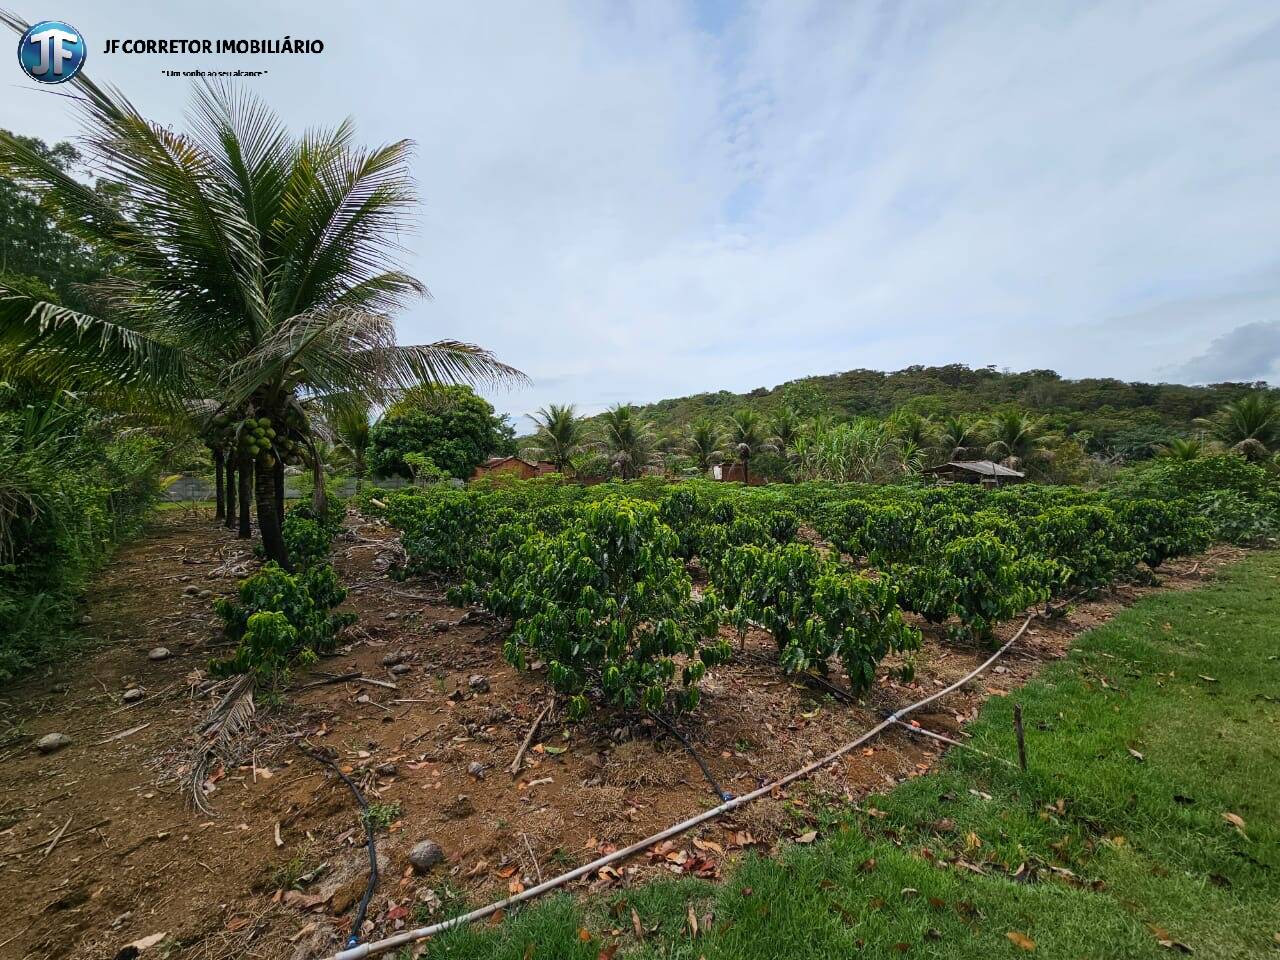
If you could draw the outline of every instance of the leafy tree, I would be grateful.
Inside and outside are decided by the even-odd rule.
[[[446,473],[460,479],[468,479],[477,466],[498,449],[502,437],[498,429],[500,421],[489,403],[466,386],[433,386],[426,389],[411,392],[389,409],[387,415],[370,429],[367,458],[370,470],[378,475],[412,477],[413,471],[405,459],[406,454],[421,454]]]
[[[753,456],[759,453],[773,450],[773,446],[766,438],[766,427],[762,417],[754,410],[745,407],[731,414],[725,425],[725,435],[728,451],[735,461],[742,465],[744,483],[749,483],[750,475],[750,462]]]
[[[684,450],[704,477],[713,466],[721,462],[723,455],[722,448],[722,434],[714,422],[705,417],[696,421],[689,426],[685,442]]]
[[[585,441],[585,431],[583,422],[577,415],[574,405],[551,404],[529,417],[538,427],[533,443],[528,449],[534,456],[552,463],[561,473],[567,473],[576,455],[581,452]]]
[[[1280,442],[1280,403],[1272,392],[1256,390],[1225,405],[1213,416],[1197,420],[1197,424],[1224,448],[1240,454],[1253,462],[1260,462],[1269,458]]]
[[[87,127],[86,143],[96,165],[127,191],[127,209],[110,201],[19,138],[0,134],[0,164],[22,183],[44,190],[65,229],[114,257],[119,266],[98,288],[102,308],[94,312],[76,310],[0,288],[0,335],[26,371],[72,370],[83,382],[145,391],[174,406],[186,396],[208,397],[224,415],[267,422],[268,442],[258,446],[254,488],[260,532],[267,557],[286,564],[279,503],[284,471],[278,441],[310,438],[303,399],[352,392],[379,403],[394,389],[435,381],[509,380],[519,375],[477,347],[448,340],[421,346],[397,346],[392,313],[423,292],[422,284],[396,266],[394,237],[416,205],[405,140],[369,150],[355,145],[351,123],[294,138],[280,120],[248,93],[207,83],[196,88],[189,133],[177,133],[146,120],[121,94],[98,87],[83,71],[71,81]],[[17,31],[22,22],[4,13],[3,20]]]
[[[39,299],[81,305],[83,299],[76,285],[97,281],[109,268],[109,259],[72,234],[60,229],[43,191],[28,183],[8,177],[0,177],[0,276],[5,286],[21,290]],[[50,146],[38,138],[21,136],[0,130],[0,137],[12,138],[67,176],[85,177],[86,173],[80,152],[71,143],[61,142]],[[116,196],[114,185],[98,180],[92,188],[104,197]],[[23,278],[38,282],[44,289],[37,292],[25,287]]]
[[[615,471],[623,480],[636,478],[651,459],[654,442],[654,432],[651,424],[641,418],[633,405],[619,403],[600,416],[600,425],[603,446]]]

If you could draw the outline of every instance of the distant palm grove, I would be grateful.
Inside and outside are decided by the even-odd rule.
[[[1216,452],[1232,452],[1254,463],[1274,465],[1280,446],[1280,393],[1264,384],[1227,383],[1201,387],[1170,384],[1139,384],[1110,380],[1066,380],[1051,371],[1009,373],[952,365],[943,367],[914,367],[893,373],[863,370],[801,380],[740,396],[723,391],[640,406],[621,404],[593,417],[580,417],[574,405],[551,404],[531,416],[536,432],[518,442],[522,453],[581,479],[630,478],[645,472],[676,476],[705,474],[721,466],[720,476],[749,482],[825,480],[856,482],[890,482],[946,461],[990,460],[1046,483],[1082,483],[1105,480],[1123,464],[1159,457],[1190,459]]]

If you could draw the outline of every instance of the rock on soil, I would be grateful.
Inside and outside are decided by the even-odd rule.
[[[485,693],[490,691],[490,684],[488,678],[479,674],[470,676],[468,683],[469,688],[474,692],[479,693]]]
[[[168,648],[161,646],[152,649],[148,654],[148,658],[153,661],[159,661],[167,659],[172,655]]]
[[[134,687],[127,690],[123,693],[122,698],[125,703],[131,703],[139,701],[144,697],[144,691],[138,687]]]
[[[409,853],[409,860],[415,871],[419,873],[425,873],[444,860],[444,853],[440,845],[431,840],[423,840],[414,846]]]
[[[36,745],[37,749],[42,753],[49,754],[69,746],[72,742],[71,738],[67,735],[59,732],[55,732],[46,735],[39,740]]]
[[[384,666],[394,666],[403,663],[407,658],[407,653],[403,650],[388,653],[384,655],[381,661]]]
[[[392,675],[401,676],[408,674],[412,671],[412,666],[405,663],[398,663],[391,666],[389,670]]]

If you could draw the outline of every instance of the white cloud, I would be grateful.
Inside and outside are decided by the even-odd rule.
[[[195,9],[157,3],[66,4],[58,12],[91,36],[321,36],[328,49],[318,58],[267,58],[271,73],[254,86],[298,126],[354,115],[369,140],[409,136],[420,142],[417,170],[425,203],[411,264],[437,296],[401,320],[404,340],[452,336],[482,342],[535,377],[535,388],[493,399],[519,413],[555,399],[595,410],[618,399],[644,400],[721,387],[741,389],[849,367],[945,362],[1055,368],[1067,375],[1189,376],[1187,362],[1237,326],[1268,321],[1280,298],[1280,128],[1269,121],[1280,80],[1280,16],[1266,0],[1212,4],[1179,0],[1139,6],[1069,3],[782,3],[692,8],[680,3],[381,4],[361,20],[345,5],[316,4],[306,11],[238,1]],[[158,76],[165,57],[106,57],[91,46],[89,72],[121,84],[144,110],[178,121],[184,85]],[[47,136],[69,133],[63,104],[11,87],[0,106],[0,125]]]

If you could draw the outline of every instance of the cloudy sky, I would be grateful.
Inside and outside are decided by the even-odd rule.
[[[299,129],[354,115],[367,142],[413,137],[423,202],[408,264],[435,294],[398,321],[403,342],[452,337],[482,343],[532,376],[534,387],[491,397],[516,415],[558,400],[592,413],[616,401],[643,401],[719,388],[742,390],[850,368],[955,362],[1016,368],[1051,367],[1066,375],[1183,381],[1280,379],[1280,6],[1272,0],[993,2],[892,0],[533,3],[378,2],[361,18],[352,4],[220,0],[215,4],[2,0],[27,19],[64,18],[87,35],[91,75],[121,86],[146,115],[180,127],[190,81],[162,77],[162,69],[268,69],[252,86]],[[322,38],[321,56],[127,56],[102,53],[106,38],[283,38]],[[30,83],[6,56],[0,126],[54,140],[76,133],[71,105]]]

